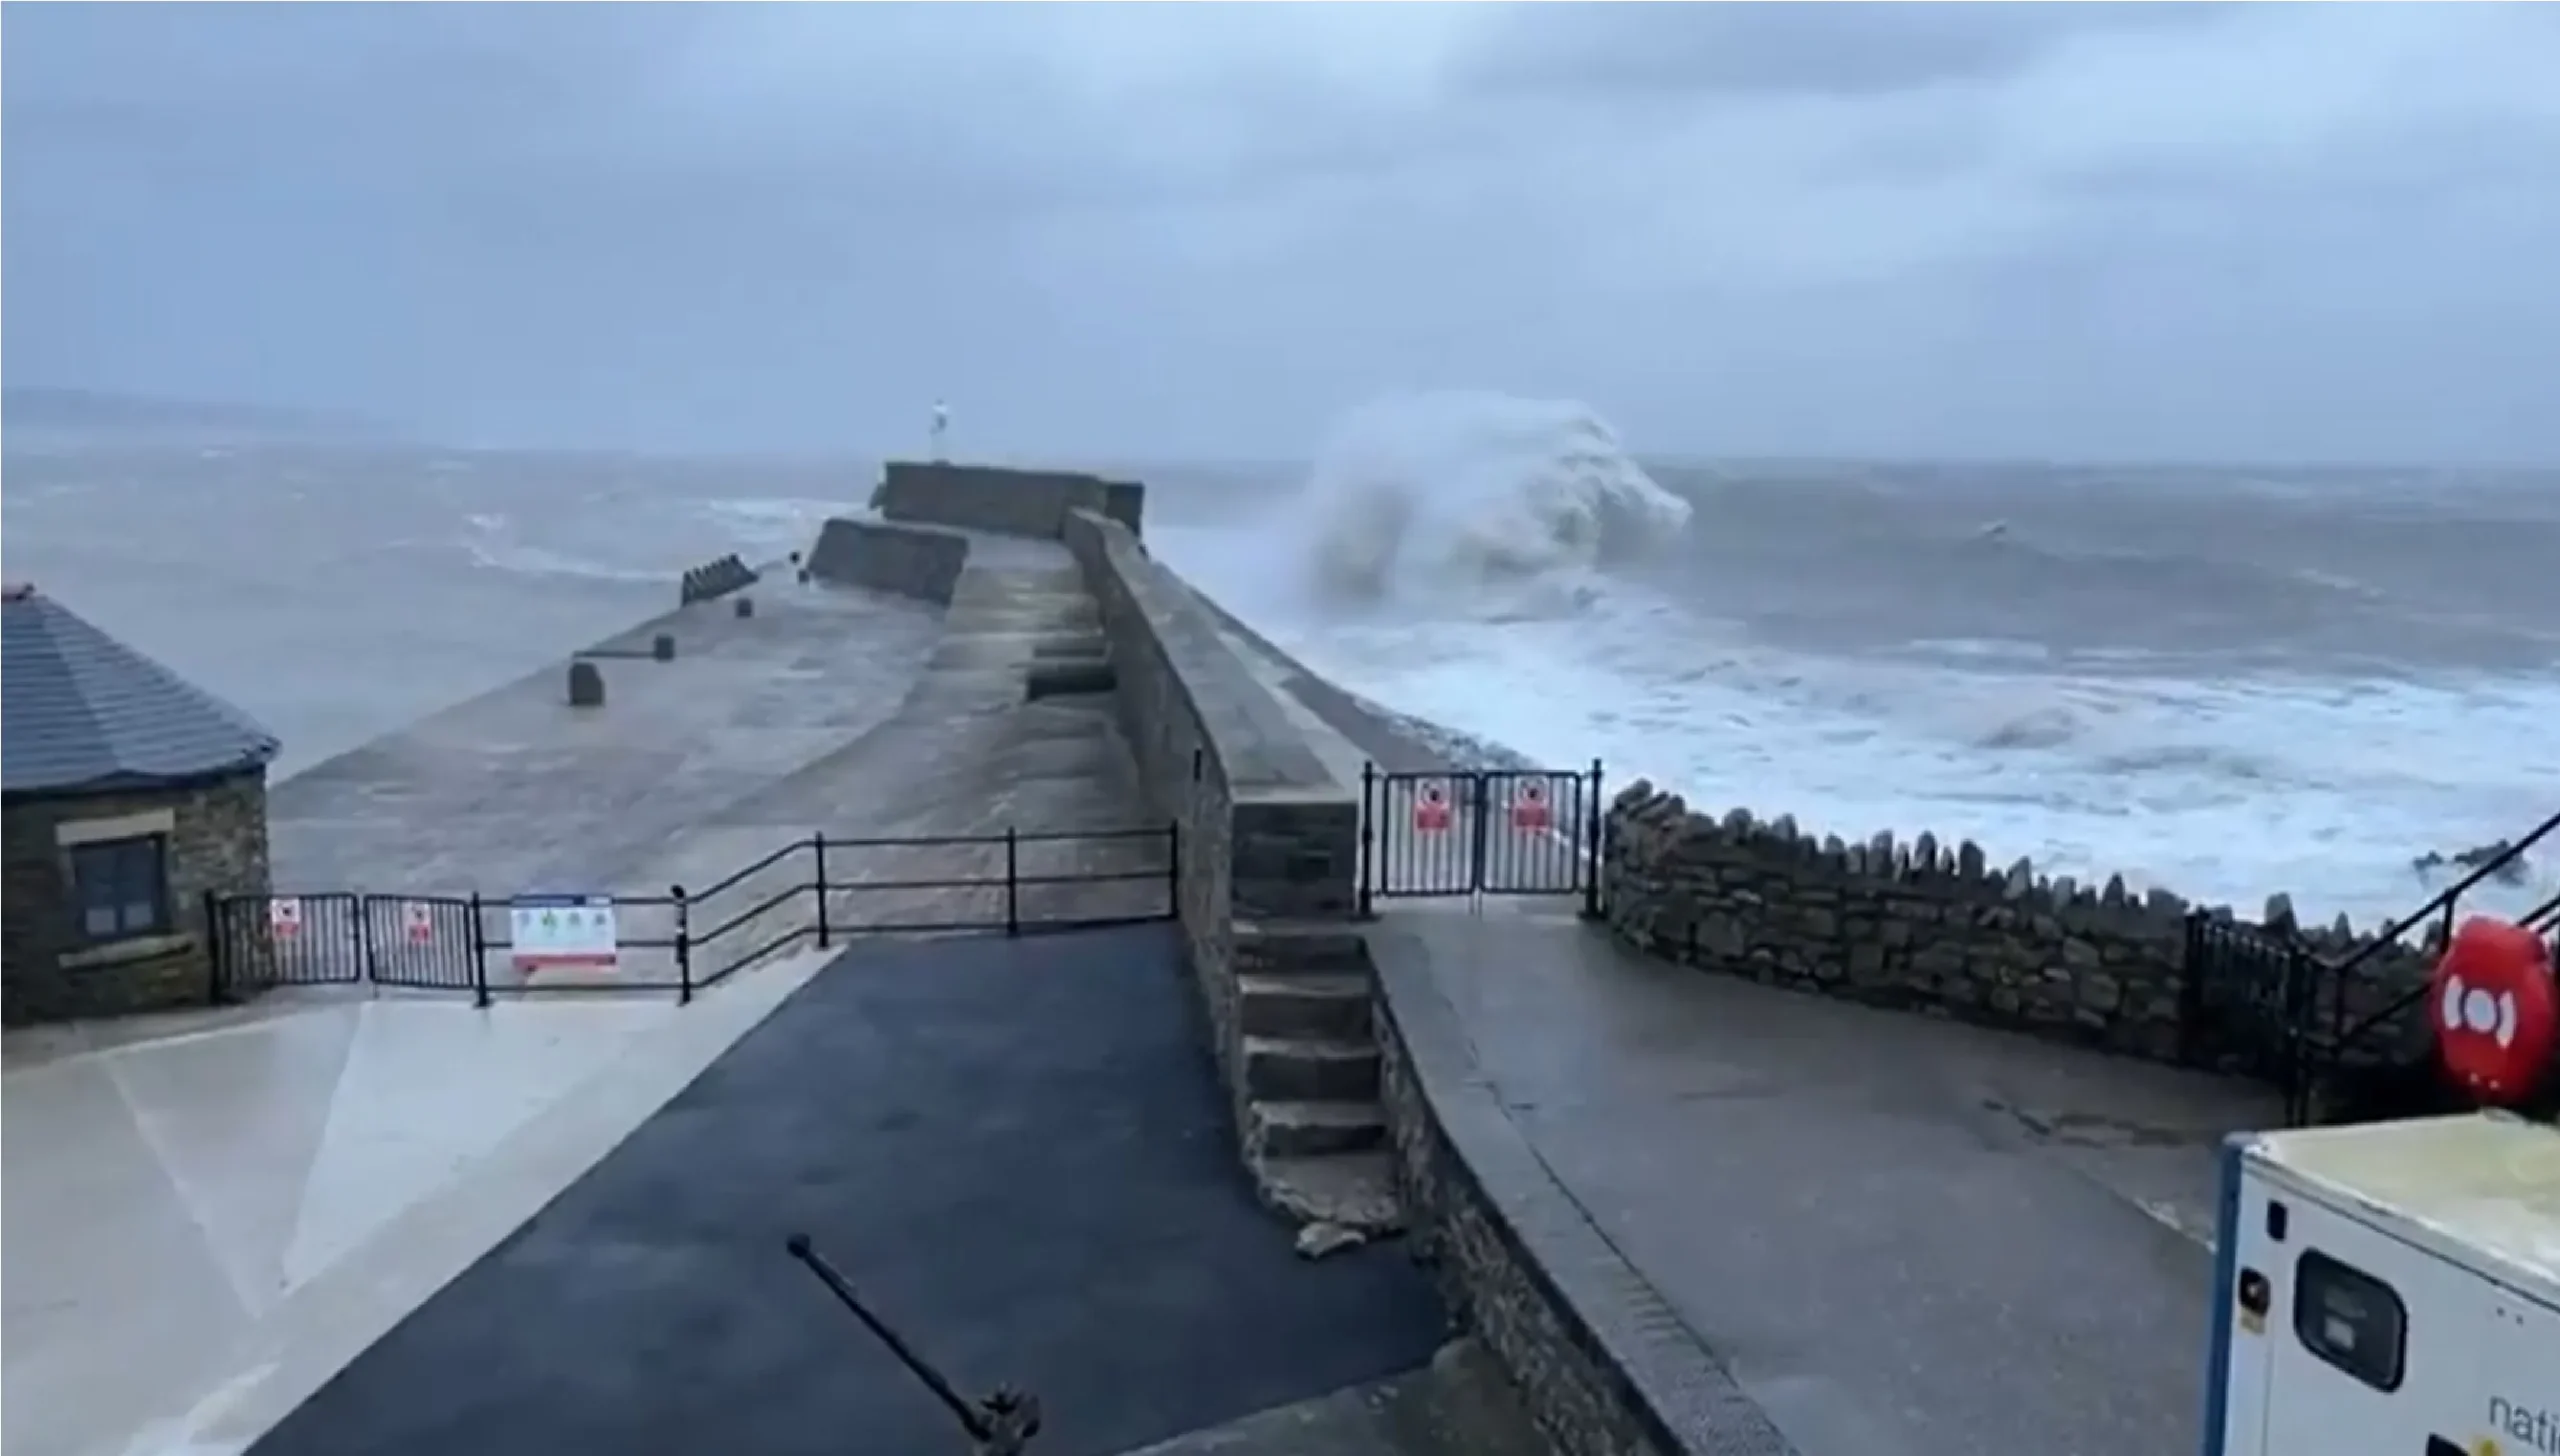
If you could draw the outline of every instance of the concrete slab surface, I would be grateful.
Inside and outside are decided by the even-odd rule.
[[[1930,1456],[1953,1451],[2029,1450],[2141,1456],[2194,1445],[2211,1272],[2206,1250],[2188,1233],[2210,1208],[2211,1150],[2221,1132],[2263,1122],[2272,1109],[2256,1092],[2213,1078],[2067,1051],[2020,1038],[1859,1008],[1641,959],[1571,917],[1496,904],[1483,913],[1398,906],[1387,923],[1424,948],[1441,991],[1458,1011],[1483,1072],[1556,1180],[1804,1456]]]
[[[728,599],[699,603],[642,624],[593,648],[608,691],[603,707],[573,710],[565,700],[566,661],[443,711],[277,783],[270,796],[273,872],[280,893],[361,888],[382,892],[511,894],[528,889],[627,889],[647,856],[692,825],[840,748],[892,715],[940,632],[938,613],[891,599],[770,579],[752,589],[757,614],[741,620]],[[678,640],[673,661],[650,660],[649,642],[662,631]]]
[[[262,1399],[272,1419],[276,1390],[309,1389],[593,1162],[826,958],[779,961],[682,1010],[668,998],[505,1005],[481,1012],[462,1002],[277,995],[252,1008],[11,1035],[7,1045],[0,1196],[5,1198],[5,1446],[16,1456],[91,1456],[180,1442],[197,1425],[228,1420],[254,1437]]]
[[[782,1250],[788,1232],[807,1230],[902,1333],[973,1392],[1006,1382],[1040,1394],[1048,1413],[1045,1456],[1101,1456],[1412,1369],[1429,1360],[1443,1333],[1437,1301],[1424,1275],[1391,1246],[1302,1262],[1287,1228],[1263,1213],[1239,1164],[1173,929],[1150,927],[1039,938],[869,942],[832,966],[557,1201],[374,1347],[255,1447],[261,1456],[432,1453],[927,1452],[966,1449],[946,1415]]]
[[[673,986],[674,886],[688,890],[698,979],[817,924],[819,862],[810,840],[829,835],[827,920],[832,929],[934,929],[1135,919],[1170,909],[1168,842],[1137,817],[1128,760],[1104,698],[1024,702],[1023,675],[1041,647],[1098,631],[1074,563],[1055,542],[991,542],[971,558],[947,611],[866,592],[771,580],[753,589],[757,615],[740,620],[726,598],[673,612],[602,644],[609,696],[600,710],[566,707],[559,669],[536,674],[293,777],[273,791],[272,835],[279,893],[483,894],[482,937],[504,945],[507,898],[525,892],[614,893],[624,954],[612,971],[518,973],[502,949],[483,957],[494,987]],[[311,900],[309,945],[325,958],[352,941],[354,904]],[[417,956],[439,980],[469,981],[468,951],[440,947]],[[402,955],[399,905],[378,903],[372,943]],[[645,647],[661,631],[679,639],[674,662],[650,661]],[[443,936],[468,938],[457,910],[439,913]],[[1011,827],[1032,836],[1009,849],[997,840]],[[901,839],[977,839],[978,843],[891,843]]]

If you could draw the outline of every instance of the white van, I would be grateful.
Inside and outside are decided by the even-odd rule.
[[[2494,1112],[2380,1124],[2239,1135],[2225,1146],[2203,1452],[2208,1456],[2560,1456],[2560,1127]]]

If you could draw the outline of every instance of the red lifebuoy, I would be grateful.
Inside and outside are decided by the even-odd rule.
[[[2551,1070],[2556,1038],[2560,1040],[2560,989],[2555,989],[2549,949],[2538,934],[2508,922],[2475,916],[2459,925],[2431,978],[2429,1006],[2440,1058],[2451,1079],[2490,1105],[2511,1105],[2529,1098]]]

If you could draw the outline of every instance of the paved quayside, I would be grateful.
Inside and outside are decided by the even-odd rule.
[[[1957,1450],[2028,1450],[2142,1456],[2194,1446],[2208,1293],[2212,1152],[2222,1132],[2276,1121],[2272,1098],[2229,1081],[1908,1015],[1880,1012],[1644,960],[1572,916],[1569,903],[1390,901],[1371,941],[1391,1001],[1435,997],[1461,1027],[1478,1069],[1569,1203],[1641,1274],[1680,1321],[1669,1340],[1708,1351],[1802,1456],[1929,1456]],[[1232,623],[1228,635],[1338,776],[1355,783],[1365,758],[1415,771],[1447,762]]]
[[[1310,1266],[1260,1207],[1237,1161],[1170,926],[1040,936],[869,943],[845,954],[532,1222],[426,1305],[254,1448],[260,1455],[617,1452],[930,1452],[965,1448],[948,1415],[782,1250],[786,1234],[805,1229],[903,1333],[975,1393],[1006,1382],[1042,1395],[1048,1426],[1036,1449],[1059,1456],[1100,1456],[1423,1365],[1442,1335],[1429,1282],[1393,1248],[1364,1249]]]
[[[17,1456],[69,1456],[185,1448],[184,1433],[229,1411],[288,1408],[592,1163],[830,957],[816,953],[779,960],[686,1008],[665,997],[506,1004],[486,1013],[455,1001],[275,998],[254,1008],[118,1022],[108,1045],[92,1049],[61,1035],[10,1040],[0,1104],[5,1152],[6,1448]]]

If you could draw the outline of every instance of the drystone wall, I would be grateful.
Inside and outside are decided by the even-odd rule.
[[[1119,522],[1134,535],[1142,531],[1143,486],[1081,473],[930,462],[890,462],[871,504],[887,520],[937,525],[1047,539],[1061,538],[1071,513],[1088,510]]]
[[[969,538],[955,531],[923,526],[838,518],[826,520],[803,565],[814,580],[893,594],[948,607],[970,556]]]
[[[1126,524],[1091,510],[1071,513],[1063,537],[1095,600],[1117,680],[1115,704],[1151,812],[1179,824],[1180,919],[1212,1020],[1218,1056],[1245,1115],[1237,978],[1246,968],[1284,970],[1291,923],[1339,921],[1356,910],[1358,810],[1356,791],[1340,786],[1218,631],[1207,609],[1184,582],[1147,556]]]
[[[1681,798],[1639,781],[1609,807],[1603,883],[1608,924],[1626,942],[1657,956],[1883,1007],[1921,1011],[2160,1060],[2214,1062],[2213,1040],[2197,1036],[2198,1007],[2225,1003],[2224,988],[2190,985],[2185,948],[2192,905],[2166,890],[2133,893],[2119,876],[2095,886],[2040,874],[2023,858],[2003,868],[1972,842],[1942,842],[1926,832],[1903,842],[1886,833],[1858,845],[1806,833],[1787,817],[1765,822],[1740,809],[1719,817],[1692,812]],[[2430,962],[2423,948],[2391,946],[2368,960],[2346,986],[2343,1019],[2350,1024],[2390,1005],[2426,979]],[[2318,954],[2334,960],[2364,943],[2344,921],[2323,932],[2296,926],[2288,903],[2278,896],[2260,922],[2241,921],[2226,906],[2203,911],[2245,934],[2297,935]],[[2373,1039],[2374,1056],[2398,1056],[2421,1031],[2414,1010],[2395,1034]]]

